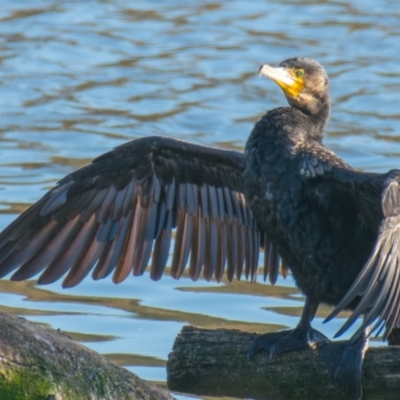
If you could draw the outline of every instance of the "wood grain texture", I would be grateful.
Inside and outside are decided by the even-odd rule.
[[[210,330],[187,326],[182,329],[177,338],[167,364],[168,385],[171,390],[201,395],[218,396],[230,396],[240,398],[286,400],[320,399],[329,400],[346,399],[347,395],[336,386],[325,365],[326,354],[334,352],[338,342],[334,342],[314,349],[284,354],[271,359],[264,353],[259,354],[252,360],[247,360],[247,349],[255,334],[236,330]],[[398,400],[400,391],[400,347],[369,348],[366,354],[363,369],[363,400]]]

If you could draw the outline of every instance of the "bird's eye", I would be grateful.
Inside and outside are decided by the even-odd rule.
[[[299,77],[299,78],[304,76],[304,70],[297,70],[296,72],[296,76]]]

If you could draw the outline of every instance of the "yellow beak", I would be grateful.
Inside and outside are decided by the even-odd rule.
[[[260,77],[262,75],[272,80],[278,84],[287,95],[292,97],[296,97],[300,94],[304,87],[304,83],[302,78],[298,78],[287,69],[282,67],[275,68],[268,65],[261,65],[259,72]]]

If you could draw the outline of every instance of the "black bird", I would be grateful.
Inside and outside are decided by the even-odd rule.
[[[336,306],[330,318],[343,309],[355,310],[338,334],[342,333],[361,315],[364,321],[333,366],[334,378],[357,398],[361,398],[361,369],[363,355],[371,329],[378,332],[385,327],[384,340],[400,323],[400,267],[398,263],[398,243],[400,239],[400,171],[392,170],[385,174],[364,173],[355,171],[321,143],[330,113],[329,81],[326,72],[318,62],[305,58],[292,58],[281,63],[278,69],[263,65],[259,72],[274,81],[283,89],[290,106],[268,111],[254,127],[243,153],[196,145],[173,139],[151,137],[135,140],[97,158],[89,165],[67,176],[4,230],[0,236],[0,277],[15,271],[11,280],[25,280],[41,272],[38,283],[50,283],[64,276],[63,287],[73,287],[91,272],[94,279],[104,278],[112,273],[115,284],[123,281],[132,271],[135,276],[143,274],[151,258],[150,277],[155,280],[161,278],[168,259],[172,229],[177,228],[170,275],[179,278],[188,262],[190,276],[194,281],[203,273],[204,278],[221,280],[225,268],[229,280],[243,274],[254,281],[257,274],[259,247],[264,249],[264,278],[268,275],[272,284],[276,281],[280,264],[283,275],[290,269],[306,300],[300,323],[295,329],[257,337],[250,348],[250,358],[262,350],[275,354],[311,346],[312,342],[327,341],[326,337],[310,326],[320,302]]]
[[[290,106],[269,111],[256,124],[246,144],[245,194],[261,232],[265,233],[290,269],[298,286],[307,297],[301,319],[297,327],[277,340],[269,334],[257,337],[248,352],[251,358],[260,350],[268,350],[271,355],[304,347],[327,339],[311,327],[311,322],[320,303],[337,306],[327,319],[331,319],[343,309],[350,309],[354,312],[335,336],[342,334],[361,315],[364,320],[332,368],[335,380],[352,393],[354,398],[361,398],[361,366],[369,335],[373,332],[379,333],[385,328],[383,339],[387,339],[392,329],[400,326],[400,267],[399,263],[400,219],[400,171],[392,170],[384,174],[357,172],[321,143],[330,112],[329,79],[323,67],[312,59],[295,58],[283,61],[278,69],[265,65],[260,68],[260,74],[272,79],[282,88]]]

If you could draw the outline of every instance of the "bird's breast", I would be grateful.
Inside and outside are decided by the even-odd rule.
[[[301,188],[301,179],[293,156],[288,148],[281,143],[276,143],[272,140],[268,141],[249,141],[246,150],[246,169],[244,173],[245,193],[252,209],[253,214],[260,227],[268,233],[272,240],[278,233],[280,219],[287,217],[287,210],[285,211],[285,204],[290,205],[295,207],[296,198],[298,198],[298,192]]]

